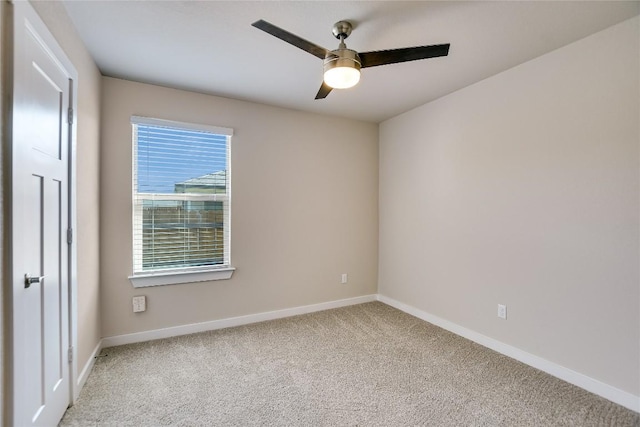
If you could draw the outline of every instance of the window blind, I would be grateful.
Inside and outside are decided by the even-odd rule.
[[[131,120],[133,133],[133,256],[134,274],[182,270],[197,270],[230,266],[230,201],[231,197],[230,162],[230,149],[231,129],[133,116]]]

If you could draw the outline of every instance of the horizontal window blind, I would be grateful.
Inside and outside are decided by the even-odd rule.
[[[133,140],[133,234],[134,274],[158,271],[195,270],[230,266],[230,147],[231,129],[139,117],[132,117]]]

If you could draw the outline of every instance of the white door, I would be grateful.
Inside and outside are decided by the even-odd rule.
[[[70,76],[53,53],[60,51],[59,47],[52,48],[53,38],[29,4],[25,2],[14,2],[14,72],[12,150],[12,255],[13,293],[13,420],[15,426],[30,426],[35,425],[56,426],[70,402],[69,327],[69,247],[67,241],[67,232],[69,221],[69,138]]]

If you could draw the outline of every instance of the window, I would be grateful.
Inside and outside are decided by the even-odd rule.
[[[161,285],[230,278],[233,270],[230,264],[230,149],[231,129],[133,116],[131,120],[133,129],[133,274],[130,278],[135,287]]]

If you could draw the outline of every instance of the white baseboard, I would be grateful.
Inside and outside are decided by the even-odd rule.
[[[288,317],[320,311],[337,308],[369,302],[376,301],[377,294],[363,296],[285,309],[217,320],[147,331],[123,335],[114,336],[103,338],[102,343],[102,348],[153,340],[213,330],[244,325],[254,323]]]
[[[509,357],[517,360],[602,397],[636,412],[640,412],[640,397],[624,391],[595,379],[509,345],[426,312],[383,295],[378,294],[377,299],[381,302],[461,336]]]
[[[96,360],[96,358],[99,354],[103,346],[103,342],[104,341],[100,340],[94,349],[89,359],[86,363],[82,370],[77,378],[76,386],[74,389],[74,393],[72,405],[76,401],[80,393],[86,382],[89,375],[92,370]]]

